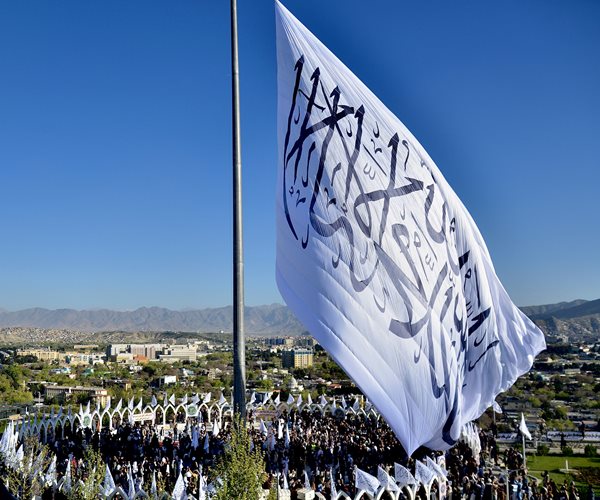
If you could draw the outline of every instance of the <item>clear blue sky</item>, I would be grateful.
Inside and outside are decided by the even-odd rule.
[[[12,310],[33,306],[130,309],[147,304],[179,309],[231,304],[231,194],[229,26],[228,1],[68,0],[58,1],[0,2],[0,308]],[[600,296],[600,3],[595,1],[511,0],[502,2],[430,1],[288,0],[286,6],[360,77],[401,119],[427,149],[476,220],[486,240],[500,278],[517,304],[526,305]],[[247,304],[281,302],[274,280],[274,198],[276,159],[276,76],[273,1],[239,0]]]

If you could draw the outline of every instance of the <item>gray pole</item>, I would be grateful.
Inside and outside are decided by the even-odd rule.
[[[231,0],[231,53],[232,75],[232,118],[233,140],[233,330],[234,352],[233,356],[234,368],[234,409],[243,421],[246,415],[245,391],[245,348],[244,325],[244,292],[242,213],[242,191],[240,127],[239,82],[238,49],[237,20],[237,0]]]

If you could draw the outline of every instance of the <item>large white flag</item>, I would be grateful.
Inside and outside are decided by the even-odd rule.
[[[277,283],[283,298],[298,318],[351,377],[386,419],[409,454],[422,444],[434,449],[448,449],[459,437],[463,424],[478,417],[489,407],[497,394],[508,389],[521,374],[529,370],[535,355],[545,347],[543,334],[511,301],[496,275],[487,249],[474,221],[428,154],[398,118],[312,34],[277,1],[278,112],[279,158],[277,201]]]

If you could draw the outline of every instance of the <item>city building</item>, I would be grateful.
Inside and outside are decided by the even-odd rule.
[[[162,362],[193,361],[196,361],[198,356],[197,355],[197,349],[195,345],[187,344],[174,344],[164,349],[162,354],[158,354],[158,359]]]
[[[47,349],[21,349],[17,351],[18,356],[32,356],[36,357],[39,361],[48,361],[50,362],[55,361],[59,361],[63,356],[60,352]]]
[[[309,349],[292,349],[282,351],[282,366],[285,368],[307,368],[313,366],[313,351]]]
[[[91,398],[95,402],[99,402],[101,406],[105,406],[108,402],[108,392],[106,389],[97,387],[90,387],[74,386],[76,387],[53,385],[46,385],[44,388],[44,397],[46,401],[53,399],[55,399],[60,402],[64,402],[76,395],[83,394]]]

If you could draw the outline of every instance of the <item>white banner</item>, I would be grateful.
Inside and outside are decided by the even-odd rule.
[[[529,370],[535,355],[546,346],[541,331],[512,303],[495,274],[486,246],[473,220],[430,157],[399,119],[281,4],[277,3],[278,110],[279,160],[277,199],[277,284],[286,303],[317,340],[346,371],[387,420],[409,454],[422,444],[434,449],[448,449],[458,438],[463,424],[478,417],[491,404],[498,393],[507,390],[521,374]]]

